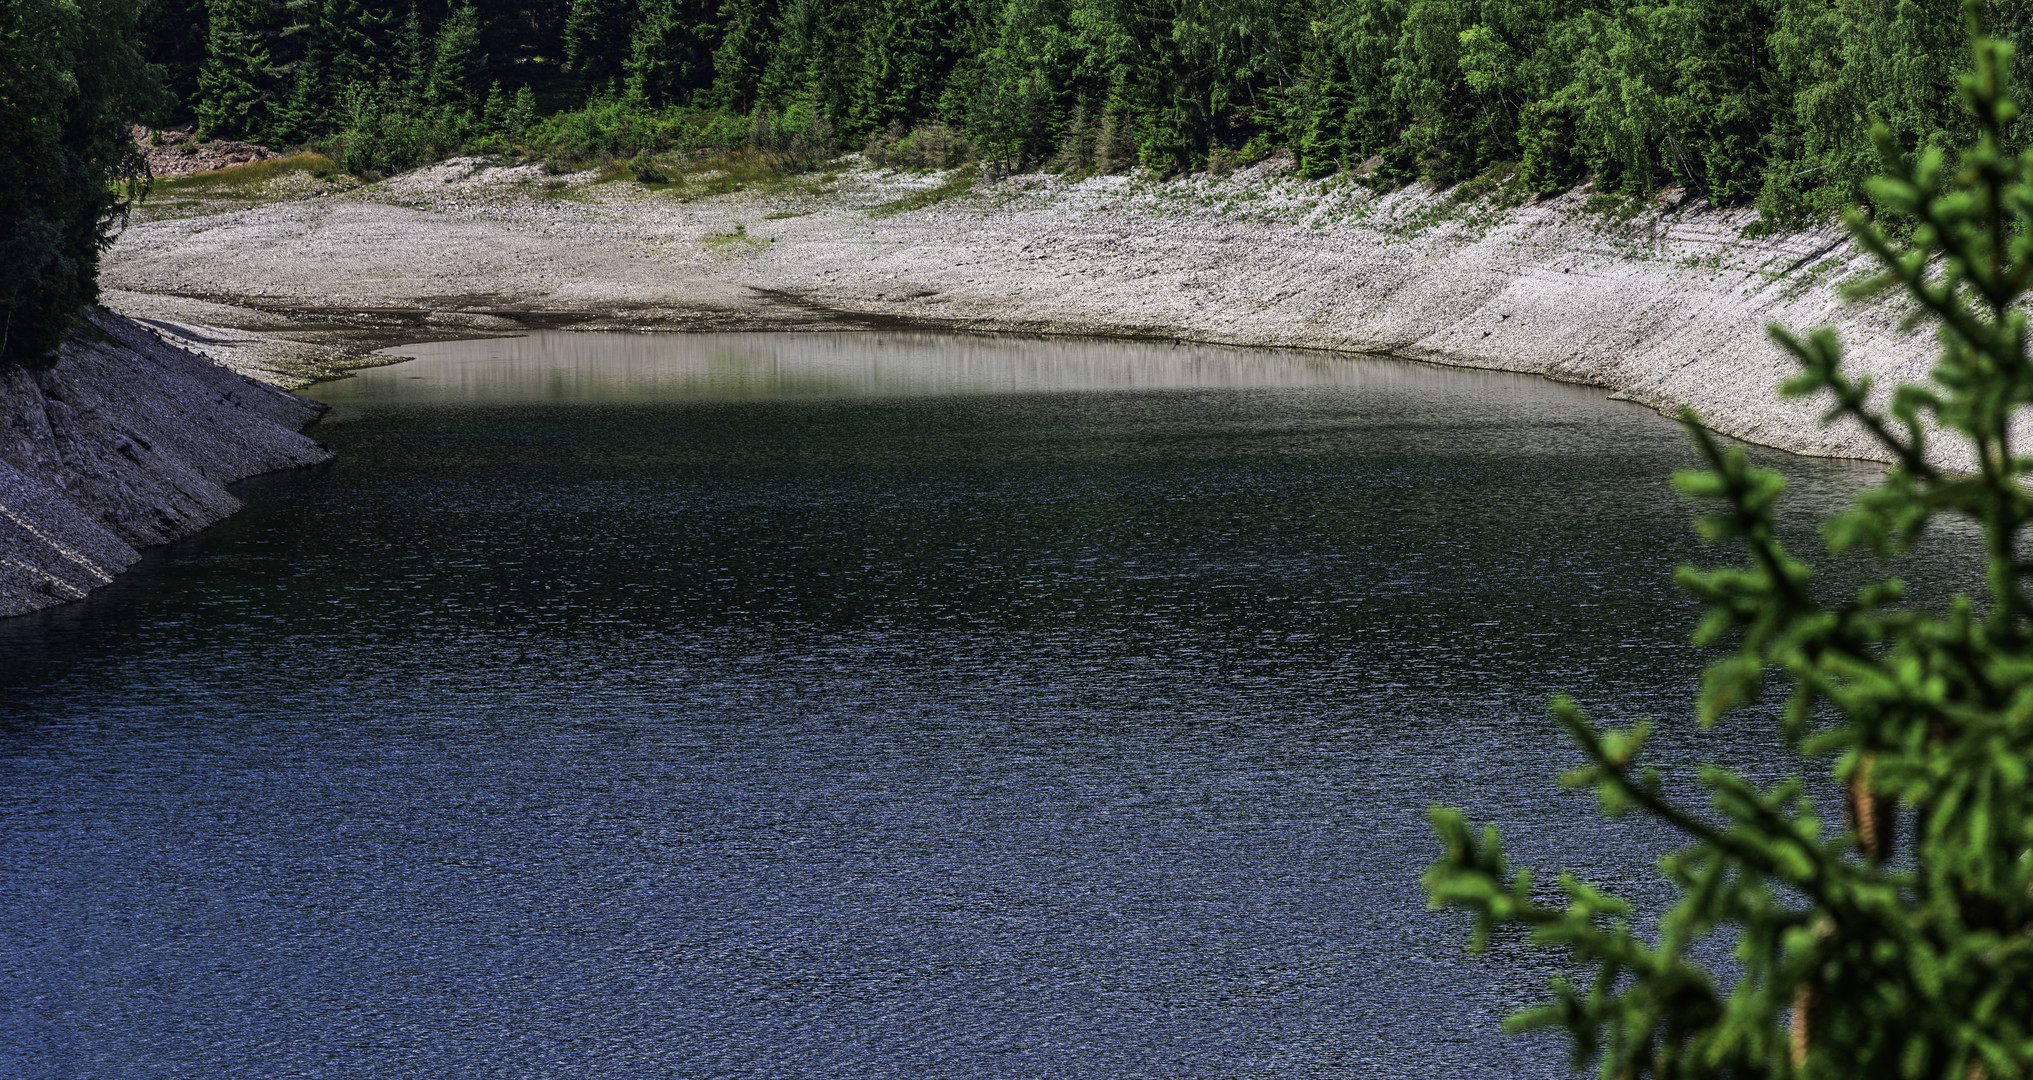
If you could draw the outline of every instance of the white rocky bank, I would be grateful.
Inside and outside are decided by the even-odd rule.
[[[1778,401],[1773,390],[1793,366],[1768,340],[1766,326],[1834,324],[1882,388],[1924,374],[1934,350],[1929,336],[1899,329],[1897,305],[1844,306],[1836,286],[1868,266],[1839,228],[1753,238],[1754,213],[1673,199],[1599,211],[1582,192],[1510,206],[1417,185],[1379,196],[1352,181],[1302,182],[1276,161],[1226,177],[1176,179],[1013,177],[925,208],[881,215],[882,205],[945,180],[851,167],[822,178],[716,197],[702,179],[661,188],[458,159],[358,189],[224,213],[140,223],[108,254],[107,284],[155,304],[195,299],[331,320],[371,320],[402,310],[435,332],[540,325],[659,328],[823,325],[851,317],[974,330],[1128,335],[1381,353],[1439,363],[1529,372],[1592,385],[1667,411],[1689,405],[1723,433],[1807,454],[1881,457],[1855,429],[1822,430],[1816,403]]]
[[[1834,324],[1880,390],[1923,375],[1935,350],[1928,334],[1902,329],[1898,304],[1843,305],[1837,286],[1869,266],[1839,230],[1750,237],[1753,214],[1667,199],[1639,209],[1594,207],[1582,193],[1513,205],[1415,186],[1379,196],[1352,182],[1301,182],[1276,161],[1229,177],[1178,180],[1011,178],[914,210],[896,202],[946,180],[861,169],[718,196],[701,176],[663,189],[459,159],[369,186],[166,215],[131,226],[105,260],[109,305],[146,322],[107,322],[114,344],[73,347],[54,371],[0,374],[0,616],[83,595],[135,560],[137,548],[189,535],[236,507],[222,485],[255,473],[319,461],[326,453],[299,433],[316,406],[247,380],[155,336],[151,328],[264,380],[292,385],[335,372],[366,343],[566,325],[594,328],[787,328],[906,323],[966,330],[1124,335],[1377,353],[1445,364],[1519,371],[1593,385],[1666,411],[1690,406],[1722,433],[1807,454],[1884,458],[1858,430],[1820,423],[1821,403],[1779,400],[1774,389],[1794,368],[1767,337],[1766,326]]]
[[[50,369],[0,368],[0,616],[16,615],[83,597],[138,560],[140,549],[188,537],[231,514],[241,506],[225,485],[255,474],[329,460],[329,452],[299,432],[323,407],[237,374],[198,354],[167,344],[142,325],[114,315],[95,320],[105,339],[67,344],[57,365]]]

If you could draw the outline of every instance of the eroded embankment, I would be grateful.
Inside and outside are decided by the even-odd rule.
[[[94,321],[105,338],[65,345],[59,364],[47,370],[0,367],[0,616],[16,615],[85,596],[139,559],[139,549],[188,537],[239,509],[225,485],[256,474],[329,460],[330,453],[300,432],[323,407],[223,368],[198,354],[166,344],[146,328],[124,317],[102,316]]]
[[[709,175],[661,188],[462,159],[363,187],[321,186],[300,175],[275,190],[147,208],[105,260],[108,305],[143,322],[108,321],[109,344],[73,347],[53,372],[8,371],[0,383],[7,424],[0,450],[0,616],[83,595],[135,560],[139,548],[189,535],[237,507],[223,485],[255,473],[319,461],[325,452],[297,433],[316,407],[234,373],[292,387],[369,362],[366,350],[400,340],[507,333],[531,327],[777,329],[906,324],[964,330],[1123,335],[1381,353],[1454,365],[1514,370],[1594,385],[1666,411],[1690,406],[1720,432],[1802,453],[1883,458],[1857,429],[1820,423],[1821,402],[1782,401],[1774,391],[1793,366],[1767,339],[1766,325],[1835,325],[1881,390],[1922,375],[1934,350],[1926,334],[1900,329],[1898,305],[1844,306],[1838,287],[1868,265],[1838,230],[1750,237],[1751,215],[1669,198],[1609,213],[1582,194],[1519,203],[1415,186],[1379,196],[1354,183],[1299,181],[1276,161],[1236,175],[1170,181],[1022,177],[976,186],[849,166],[726,194]]]
[[[1177,179],[1014,177],[919,207],[926,193],[954,190],[941,178],[853,168],[720,195],[705,180],[659,188],[462,160],[371,185],[230,210],[163,217],[129,229],[107,260],[114,301],[204,328],[207,309],[283,313],[307,326],[389,330],[402,319],[418,334],[488,333],[535,325],[599,328],[769,328],[884,321],[972,330],[1128,335],[1384,353],[1440,363],[1521,371],[1596,385],[1666,411],[1692,406],[1718,431],[1802,453],[1877,458],[1880,451],[1851,427],[1822,428],[1819,403],[1780,401],[1774,390],[1793,366],[1767,339],[1767,324],[1835,325],[1882,389],[1923,374],[1934,348],[1926,335],[1899,329],[1896,305],[1844,306],[1837,286],[1868,266],[1838,229],[1760,237],[1745,234],[1754,215],[1669,197],[1641,207],[1603,208],[1582,193],[1519,203],[1416,186],[1377,196],[1357,183],[1300,181],[1275,162],[1223,178]]]

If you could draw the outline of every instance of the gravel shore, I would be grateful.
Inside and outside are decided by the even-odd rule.
[[[1665,411],[1690,406],[1722,433],[1803,453],[1881,458],[1857,430],[1822,427],[1817,403],[1779,401],[1773,390],[1792,365],[1767,339],[1767,324],[1838,326],[1856,363],[1886,386],[1923,375],[1934,350],[1928,335],[1900,330],[1897,305],[1844,306],[1836,287],[1868,266],[1839,229],[1747,237],[1755,214],[1666,197],[1641,206],[1572,195],[1520,203],[1414,186],[1378,196],[1353,181],[1302,182],[1276,161],[1228,176],[1168,181],[1022,176],[962,189],[944,174],[912,175],[856,167],[715,196],[702,183],[662,186],[459,159],[357,189],[137,222],[109,252],[104,276],[113,308],[219,339],[225,330],[253,332],[242,347],[197,345],[285,386],[340,371],[365,345],[542,327],[755,329],[907,324],[965,330],[1118,335],[1379,353],[1444,364],[1523,371],[1594,385]]]
[[[1748,237],[1753,214],[1665,198],[1636,206],[1574,194],[1530,202],[1415,186],[1378,196],[1355,182],[1302,182],[1276,161],[1232,175],[1167,181],[1027,176],[971,185],[964,174],[902,174],[857,167],[737,186],[697,172],[669,186],[458,159],[370,185],[286,172],[260,190],[165,198],[145,206],[105,258],[104,342],[72,345],[53,372],[13,371],[0,384],[0,616],[74,599],[108,581],[146,546],[190,535],[238,507],[223,485],[261,471],[315,463],[328,455],[298,432],[317,408],[271,387],[294,388],[387,359],[371,351],[395,343],[550,329],[828,329],[908,325],[968,331],[1114,335],[1386,354],[1435,363],[1528,372],[1593,385],[1665,411],[1689,406],[1724,434],[1804,453],[1877,459],[1883,455],[1854,428],[1822,426],[1820,403],[1780,401],[1773,389],[1793,368],[1766,336],[1767,324],[1834,325],[1882,391],[1923,374],[1934,351],[1927,334],[1901,329],[1899,304],[1843,305],[1838,286],[1868,266],[1839,230]]]

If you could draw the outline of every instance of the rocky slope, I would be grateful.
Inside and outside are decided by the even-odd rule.
[[[300,432],[323,408],[224,368],[202,356],[167,343],[142,324],[114,315],[94,320],[104,338],[67,345],[57,366],[46,370],[0,367],[0,616],[17,615],[84,596],[139,559],[139,549],[188,537],[240,508],[225,485],[255,474],[327,461],[330,453]]]
[[[513,332],[530,327],[780,329],[911,324],[997,332],[1108,334],[1383,353],[1431,362],[1522,371],[1594,385],[1667,411],[1687,405],[1724,433],[1804,453],[1881,458],[1857,430],[1821,425],[1819,403],[1780,401],[1773,391],[1792,366],[1766,338],[1767,324],[1835,325],[1881,389],[1922,376],[1934,349],[1925,335],[1900,328],[1898,305],[1844,306],[1837,287],[1867,264],[1837,230],[1754,237],[1751,215],[1667,198],[1637,206],[1575,194],[1544,200],[1415,186],[1379,196],[1353,182],[1302,182],[1275,161],[1239,174],[1168,181],[1021,177],[971,187],[961,175],[907,175],[848,165],[813,177],[741,180],[699,170],[652,189],[622,178],[455,160],[365,187],[280,174],[267,193],[229,185],[146,207],[105,260],[108,305],[130,317],[103,320],[107,342],[72,347],[55,370],[0,372],[0,616],[81,596],[136,559],[138,548],[190,535],[238,506],[223,485],[255,473],[323,461],[326,452],[298,433],[317,407],[257,381],[294,387],[369,362],[368,349],[399,341]]]
[[[105,277],[131,305],[225,304],[317,328],[443,336],[541,326],[715,328],[904,323],[972,330],[1126,335],[1386,353],[1431,362],[1522,371],[1596,385],[1666,411],[1689,405],[1724,433],[1809,454],[1879,457],[1857,430],[1821,427],[1817,403],[1780,401],[1773,392],[1792,366],[1767,339],[1766,324],[1838,325],[1856,360],[1885,386],[1922,375],[1934,350],[1928,337],[1900,329],[1895,306],[1845,307],[1836,287],[1866,264],[1838,230],[1753,237],[1753,215],[1668,197],[1641,206],[1575,194],[1543,200],[1416,186],[1378,196],[1355,182],[1302,182],[1275,162],[1229,176],[1153,182],[1113,176],[1074,181],[1029,175],[977,186],[857,167],[723,193],[727,178],[705,173],[663,187],[460,159],[355,190],[138,223],[110,253]]]

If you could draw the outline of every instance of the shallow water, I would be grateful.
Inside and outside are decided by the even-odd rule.
[[[1497,1034],[1500,1016],[1534,999],[1557,963],[1500,938],[1493,961],[1466,957],[1462,919],[1425,913],[1416,878],[1434,854],[1423,809],[1447,801],[1501,823],[1525,860],[1573,868],[1645,901],[1663,895],[1650,863],[1671,839],[1635,823],[1608,824],[1551,778],[1572,760],[1543,716],[1549,694],[1572,690],[1605,720],[1662,717],[1661,761],[1722,760],[1772,780],[1788,767],[1756,725],[1703,734],[1687,724],[1692,611],[1668,581],[1675,562],[1706,558],[1666,477],[1691,459],[1671,422],[1593,391],[1516,376],[1304,354],[1123,343],[890,335],[545,335],[404,349],[421,358],[320,387],[335,465],[244,485],[247,511],[80,606],[0,624],[0,1076],[813,1077],[1560,1076],[1562,1044]],[[1839,505],[1873,467],[1766,455],[1785,462],[1803,511]]]

